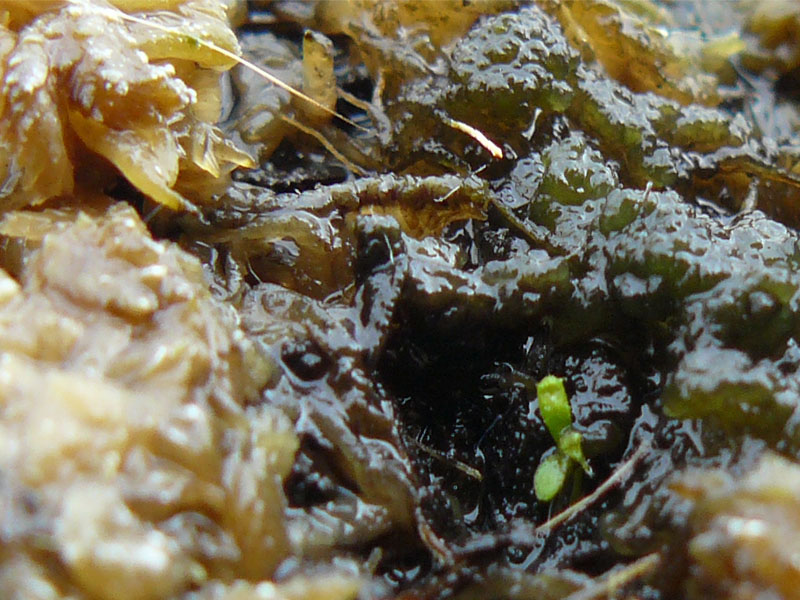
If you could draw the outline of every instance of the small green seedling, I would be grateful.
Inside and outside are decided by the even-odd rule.
[[[572,415],[571,408],[562,379],[549,374],[536,386],[540,412],[545,425],[556,443],[555,451],[542,459],[534,475],[534,489],[537,499],[541,501],[550,501],[560,492],[569,475],[573,463],[579,464],[588,475],[592,476],[592,471],[586,460],[581,447],[581,434],[572,428]]]

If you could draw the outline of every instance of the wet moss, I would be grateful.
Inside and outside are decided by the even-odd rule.
[[[320,119],[311,133],[290,125],[309,119],[287,95],[235,71],[236,102],[228,125],[265,163],[190,214],[151,211],[150,199],[131,197],[146,219],[84,197],[90,217],[62,207],[11,213],[2,221],[3,300],[17,304],[41,289],[60,296],[70,312],[54,326],[37,325],[35,339],[7,313],[2,398],[33,411],[11,375],[36,391],[42,364],[61,361],[87,381],[94,377],[79,348],[96,348],[75,334],[76,326],[97,327],[158,347],[148,332],[187,337],[170,366],[177,387],[218,421],[218,462],[186,459],[175,439],[194,440],[182,430],[154,448],[173,462],[214,481],[213,510],[169,512],[151,479],[119,498],[104,488],[102,520],[118,509],[136,515],[135,532],[155,531],[184,562],[169,563],[168,578],[151,581],[154,596],[229,598],[255,593],[337,597],[566,597],[574,592],[601,597],[615,581],[633,598],[727,597],[734,590],[790,590],[796,576],[792,541],[777,530],[794,531],[800,360],[800,253],[796,135],[766,108],[788,94],[794,64],[763,52],[787,43],[770,18],[751,24],[759,40],[736,37],[750,58],[722,50],[697,69],[687,63],[708,45],[671,46],[686,6],[589,0],[516,6],[483,1],[445,19],[432,15],[425,3],[257,3],[269,16],[240,37],[249,57],[297,76],[302,27],[318,28],[331,36],[324,59],[344,87],[358,91],[346,113],[368,130]],[[3,592],[40,579],[71,593],[83,585],[99,598],[119,592],[83,576],[93,568],[93,540],[55,564],[38,545],[30,515],[46,509],[68,515],[56,541],[89,530],[88,494],[74,486],[64,503],[4,467],[2,481],[11,499],[1,568]],[[134,405],[133,390],[159,380],[139,350],[133,363],[121,359],[103,376],[115,385],[97,392]],[[556,428],[536,389],[546,375],[562,378],[572,414]],[[558,484],[537,496],[537,469],[567,454]],[[138,451],[125,454],[125,468],[144,479],[152,459]],[[87,449],[106,442],[86,434],[79,453],[97,473],[106,473]],[[775,537],[737,536],[743,518]],[[202,268],[173,245],[152,241],[150,234],[172,238],[201,260]],[[181,357],[211,356],[183,378]],[[181,267],[161,285],[156,278],[165,259]],[[131,239],[151,253],[140,272]],[[780,75],[778,89],[769,91],[769,69]],[[121,253],[126,270],[109,280]],[[322,159],[321,139],[335,157]],[[781,104],[797,122],[797,107]],[[112,224],[123,233],[101,235]]]

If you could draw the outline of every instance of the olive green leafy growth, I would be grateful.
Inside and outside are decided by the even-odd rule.
[[[581,434],[572,428],[572,411],[562,379],[549,374],[536,386],[540,412],[545,425],[556,443],[555,451],[542,459],[534,475],[534,489],[537,499],[541,501],[550,501],[559,493],[567,479],[574,463],[579,464],[588,475],[592,476],[592,471],[583,453],[581,443]]]

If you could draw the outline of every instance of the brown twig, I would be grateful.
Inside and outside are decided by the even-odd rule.
[[[646,449],[646,444],[642,443],[626,462],[621,465],[599,486],[590,494],[568,507],[558,514],[537,526],[536,531],[539,532],[549,531],[566,521],[589,506],[620,482],[627,472],[631,470],[643,455]]]
[[[659,563],[662,557],[657,553],[652,553],[641,558],[621,569],[613,569],[584,587],[567,596],[564,600],[595,600],[599,598],[612,596],[618,589],[630,583],[652,571]]]

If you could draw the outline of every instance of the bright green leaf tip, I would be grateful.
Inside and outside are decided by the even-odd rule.
[[[540,412],[547,428],[554,440],[558,442],[562,431],[572,424],[572,414],[568,398],[564,386],[563,379],[549,374],[537,384],[537,394]]]

